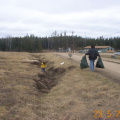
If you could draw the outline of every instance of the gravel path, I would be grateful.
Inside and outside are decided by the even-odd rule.
[[[106,77],[107,77],[112,80],[118,83],[120,83],[120,60],[116,60],[112,59],[102,58],[103,63],[105,67],[105,69],[97,68],[95,68],[95,72],[99,73],[100,74],[105,76]],[[72,53],[72,55],[71,60],[75,61],[79,63],[80,63],[82,58],[83,54]],[[68,53],[55,53],[56,54],[67,58],[71,58],[68,56]],[[88,62],[89,64],[89,60],[87,60]]]

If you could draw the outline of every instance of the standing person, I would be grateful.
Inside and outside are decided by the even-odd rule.
[[[45,69],[47,66],[47,62],[49,61],[45,60],[41,63],[41,68],[43,72],[46,72]]]
[[[89,51],[84,55],[89,55],[90,65],[91,70],[94,72],[94,63],[98,55],[100,58],[100,56],[97,50],[96,50],[94,45],[91,45],[91,49],[89,49]]]

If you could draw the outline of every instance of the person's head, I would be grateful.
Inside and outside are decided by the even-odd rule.
[[[46,63],[49,61],[45,60],[45,64]]]
[[[91,48],[95,48],[95,46],[93,45],[91,45]]]

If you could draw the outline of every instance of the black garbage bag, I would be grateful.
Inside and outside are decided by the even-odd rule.
[[[97,62],[96,65],[97,68],[104,68],[104,65],[102,61],[101,57],[99,57]]]
[[[83,56],[81,61],[80,66],[81,69],[88,68],[89,66],[87,62],[86,56]]]

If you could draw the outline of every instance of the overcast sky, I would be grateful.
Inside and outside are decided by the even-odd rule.
[[[26,35],[27,34],[33,34],[36,36],[40,37],[51,36],[51,34],[56,30],[58,34],[66,32],[67,35],[72,35],[72,30],[74,33],[73,35],[76,35],[84,37],[101,37],[99,36],[108,37],[120,36],[120,0],[0,0],[0,37],[12,36],[13,37],[22,37]]]

